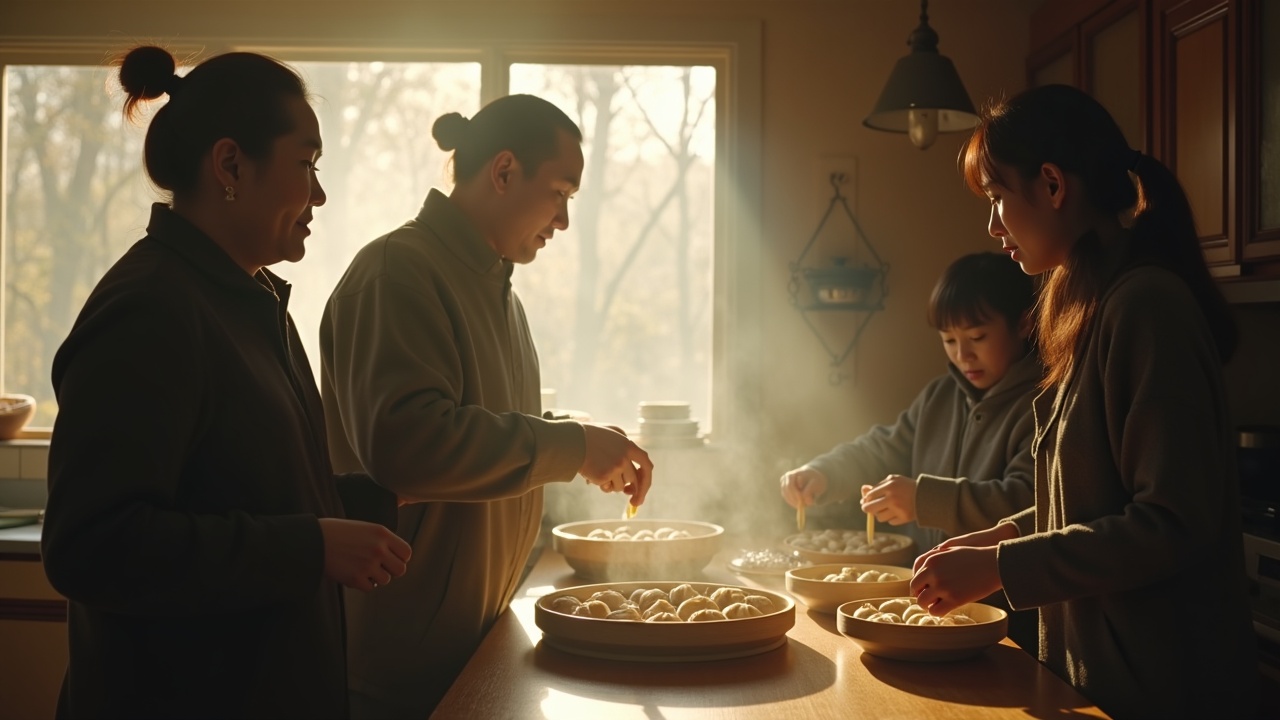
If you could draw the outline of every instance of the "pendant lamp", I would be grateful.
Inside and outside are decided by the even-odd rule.
[[[938,133],[968,130],[976,126],[979,119],[968,94],[951,60],[937,52],[938,35],[928,24],[927,10],[928,0],[922,0],[920,23],[907,40],[912,52],[898,60],[872,112],[862,123],[866,127],[890,132],[907,133],[913,145],[924,150],[932,145]]]

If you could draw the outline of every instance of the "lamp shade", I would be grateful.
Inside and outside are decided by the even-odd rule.
[[[928,24],[926,14],[922,9],[921,24],[910,36],[911,52],[898,60],[872,112],[863,122],[865,127],[892,132],[909,133],[914,144],[923,148],[931,144],[936,133],[961,131],[973,128],[979,119],[968,94],[952,61],[937,52],[938,36]]]

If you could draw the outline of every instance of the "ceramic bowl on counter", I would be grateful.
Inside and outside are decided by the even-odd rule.
[[[831,614],[841,605],[847,602],[868,598],[908,594],[912,570],[905,567],[859,563],[837,563],[816,565],[788,570],[785,575],[785,585],[788,593],[814,611]],[[841,577],[837,580],[828,580],[829,577]],[[843,579],[851,575],[851,579]]]
[[[553,528],[553,548],[562,555],[578,576],[590,580],[626,580],[650,578],[696,577],[719,551],[724,528],[708,522],[634,518],[626,520],[600,520],[565,523]]]
[[[852,639],[867,653],[881,657],[908,661],[935,662],[959,660],[978,655],[1007,636],[1008,614],[1002,609],[979,603],[963,605],[943,618],[933,620],[945,623],[968,620],[962,624],[919,625],[911,623],[912,607],[922,612],[911,597],[881,597],[852,601],[837,607],[837,630]],[[858,616],[866,613],[865,606],[869,604],[878,610],[871,610],[871,616],[890,601],[906,609],[908,619],[904,622],[882,622]]]
[[[865,530],[829,529],[817,531],[802,532],[786,537],[782,543],[783,549],[815,564],[842,563],[848,565],[863,563],[898,566],[910,565],[915,560],[916,550],[914,540],[904,535],[877,531],[871,544],[867,544]]]
[[[639,581],[602,583],[560,589],[542,596],[535,604],[535,623],[543,632],[543,643],[565,652],[604,659],[649,662],[683,662],[724,659],[759,654],[782,646],[795,622],[795,602],[785,595],[761,589],[705,582]],[[669,602],[675,589],[683,587],[686,593],[691,589],[710,603],[717,590],[727,589],[724,594],[742,593],[738,601],[754,603],[760,614],[749,617],[700,621],[651,621],[601,618],[570,614],[563,598],[573,598],[566,604],[585,603],[598,594],[613,590],[626,599],[639,591],[655,591]],[[726,608],[732,607],[733,602],[720,599]],[[766,601],[765,610],[759,610],[762,598]]]

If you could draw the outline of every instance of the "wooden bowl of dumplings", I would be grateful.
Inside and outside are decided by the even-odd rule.
[[[724,528],[708,522],[633,518],[626,520],[601,520],[566,523],[553,527],[553,548],[563,556],[579,577],[589,580],[636,580],[659,577],[697,577],[720,549]]]
[[[838,630],[851,638],[866,652],[876,656],[900,660],[927,662],[954,661],[976,656],[1006,637],[1008,628],[1008,614],[1002,609],[979,603],[966,604],[942,617],[933,616],[916,604],[912,597],[881,597],[852,601],[839,606],[836,613]]]
[[[905,567],[857,563],[853,564],[838,563],[809,566],[788,570],[785,575],[785,586],[788,593],[814,611],[833,615],[839,606],[847,602],[866,598],[908,594],[912,570]]]
[[[535,623],[543,632],[543,643],[568,653],[612,660],[655,662],[683,662],[737,658],[769,651],[786,644],[786,634],[795,624],[795,602],[786,595],[756,588],[700,582],[638,581],[601,583],[560,589],[539,598],[535,605]]]

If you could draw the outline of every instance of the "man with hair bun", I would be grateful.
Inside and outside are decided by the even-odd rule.
[[[113,265],[93,290],[53,362],[52,379],[59,407],[49,451],[49,493],[41,548],[50,584],[68,599],[69,665],[58,703],[58,717],[205,718],[345,718],[347,712],[342,586],[369,592],[404,574],[410,547],[392,532],[397,498],[362,476],[335,477],[329,458],[320,398],[287,305],[291,287],[266,266],[302,258],[314,209],[327,199],[314,173],[321,146],[318,124],[298,74],[268,56],[235,52],[207,59],[179,79],[172,54],[158,47],[138,47],[124,57],[119,75],[130,118],[141,102],[170,94],[149,125],[144,145],[146,173],[172,202],[154,204],[146,234]],[[343,519],[344,513],[375,519],[384,524]]]
[[[605,492],[627,492],[634,507],[643,504],[653,469],[647,454],[619,432],[599,425],[542,419],[538,359],[522,306],[509,281],[515,265],[529,262],[569,223],[567,202],[578,188],[583,165],[580,128],[553,104],[531,95],[512,95],[490,102],[470,120],[454,112],[439,117],[431,130],[442,150],[452,150],[455,187],[449,195],[432,189],[416,218],[362,248],[331,295],[321,324],[322,390],[336,467],[367,472],[410,504],[400,511],[400,529],[419,557],[407,575],[382,594],[350,597],[352,711],[357,718],[427,717],[515,594],[540,526],[544,485],[571,481],[578,473]]]

